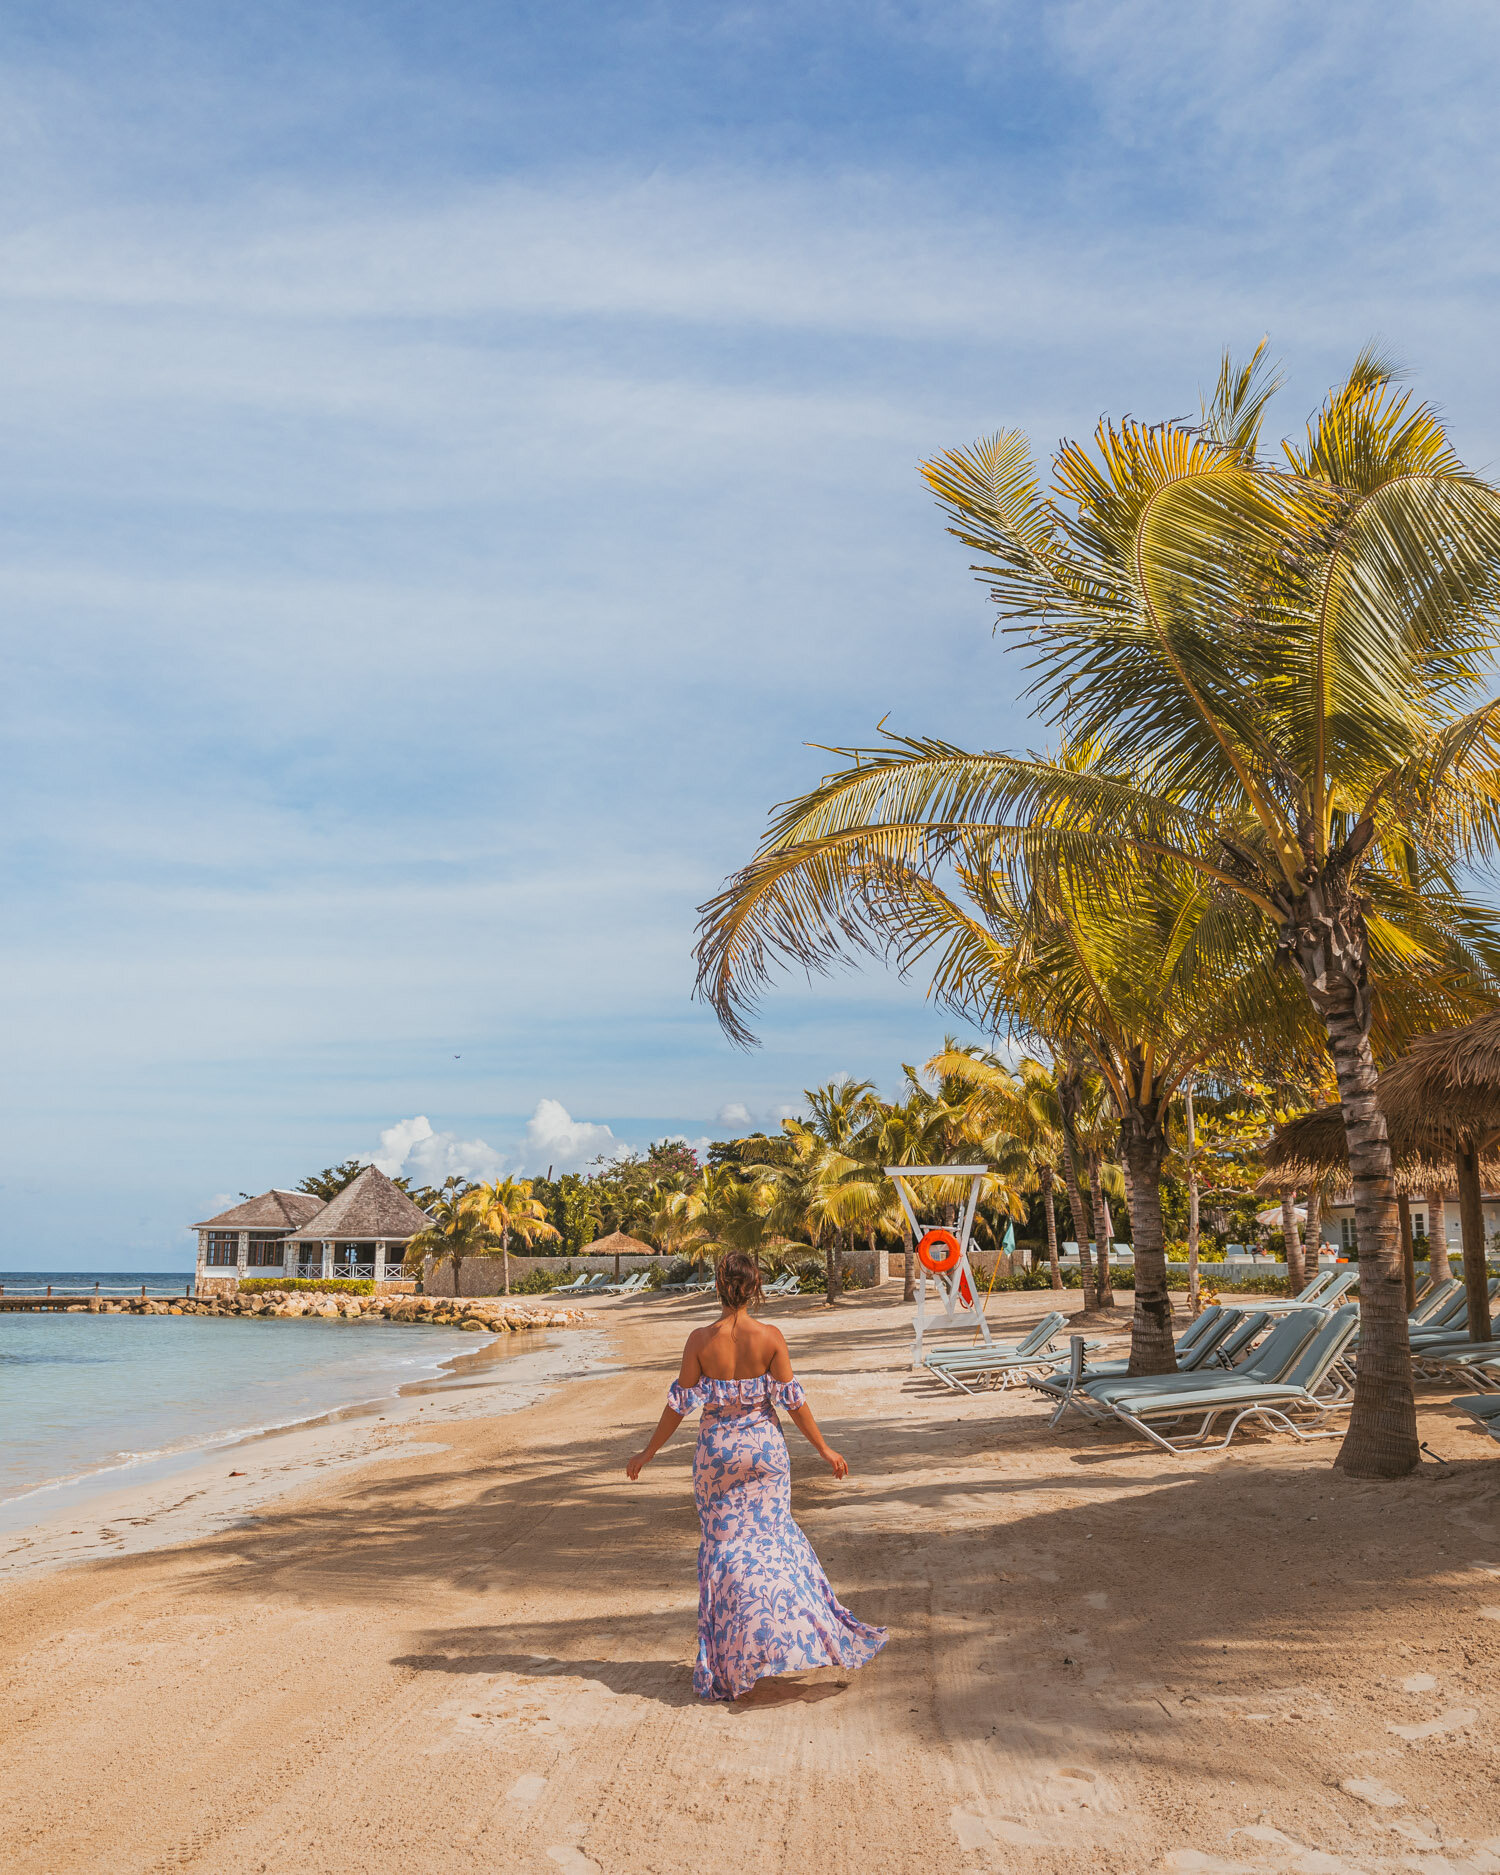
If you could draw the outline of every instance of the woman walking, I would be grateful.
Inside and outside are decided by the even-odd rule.
[[[826,1665],[863,1666],[885,1645],[887,1631],[861,1623],[838,1602],[809,1542],[791,1516],[789,1457],[774,1407],[781,1404],[837,1478],[846,1477],[848,1463],[823,1440],[792,1367],[784,1336],[748,1313],[762,1293],[758,1268],[749,1255],[730,1251],[717,1264],[716,1278],[722,1313],[717,1322],[688,1336],[677,1382],[647,1447],[628,1461],[626,1475],[634,1482],[693,1409],[703,1409],[694,1463],[694,1491],[702,1532],[699,1554],[699,1640],[693,1687],[702,1699],[736,1699],[763,1677]]]

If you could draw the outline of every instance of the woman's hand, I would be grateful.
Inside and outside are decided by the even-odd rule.
[[[841,1480],[847,1477],[849,1469],[848,1463],[841,1454],[830,1448],[826,1448],[822,1455],[837,1479]]]
[[[634,1455],[629,1459],[625,1468],[628,1479],[632,1482],[638,1481],[641,1471],[649,1460],[647,1453],[642,1452]]]

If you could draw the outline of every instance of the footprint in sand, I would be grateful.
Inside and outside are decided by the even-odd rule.
[[[1119,1794],[1107,1779],[1087,1768],[1076,1766],[1063,1766],[1049,1775],[1046,1786],[1046,1793],[1058,1810],[1066,1812],[1087,1811],[1102,1814],[1115,1814],[1123,1807]]]
[[[1342,1781],[1340,1788],[1345,1792],[1376,1808],[1394,1808],[1403,1805],[1406,1799],[1376,1778],[1350,1778]]]
[[[574,1845],[553,1845],[546,1849],[547,1856],[569,1875],[602,1875],[601,1867]]]
[[[1419,1693],[1435,1690],[1438,1684],[1437,1679],[1430,1674],[1418,1673],[1410,1676],[1402,1682],[1402,1690],[1408,1693]]]
[[[1389,1732],[1410,1742],[1447,1735],[1467,1728],[1475,1723],[1479,1716],[1477,1708],[1454,1708],[1430,1721],[1415,1725],[1403,1725],[1391,1724],[1386,1727]]]
[[[518,1778],[507,1792],[507,1801],[516,1804],[532,1805],[542,1796],[547,1784],[547,1777],[537,1773],[527,1773]]]
[[[986,1851],[998,1842],[1013,1846],[1044,1846],[1047,1840],[1043,1835],[1011,1818],[982,1816],[970,1810],[955,1808],[950,1813],[950,1822],[961,1849],[967,1851]]]

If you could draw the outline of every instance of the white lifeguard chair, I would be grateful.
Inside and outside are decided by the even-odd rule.
[[[927,1290],[929,1278],[942,1305],[941,1327],[977,1333],[987,1347],[993,1344],[983,1306],[969,1265],[968,1252],[982,1181],[990,1172],[987,1166],[885,1167],[885,1175],[891,1179],[917,1244],[917,1283],[914,1328],[913,1365],[921,1366],[924,1333],[928,1325]],[[916,1203],[907,1181],[934,1178],[966,1178],[972,1181],[957,1233],[941,1226],[925,1227],[918,1221]],[[929,1255],[934,1245],[941,1247],[941,1256]]]

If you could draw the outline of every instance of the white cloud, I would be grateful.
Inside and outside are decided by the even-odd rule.
[[[397,1122],[381,1132],[379,1149],[369,1160],[390,1177],[405,1175],[419,1184],[438,1186],[451,1175],[471,1180],[493,1180],[501,1171],[505,1156],[482,1140],[461,1140],[455,1133],[435,1131],[424,1114]]]
[[[381,1131],[377,1151],[364,1156],[390,1177],[408,1176],[418,1183],[438,1186],[449,1176],[488,1181],[508,1173],[530,1175],[580,1170],[598,1156],[619,1157],[630,1151],[608,1125],[573,1119],[561,1102],[545,1097],[537,1102],[522,1139],[497,1147],[482,1139],[462,1139],[455,1132],[435,1130],[426,1114],[400,1120]]]
[[[534,1175],[545,1172],[550,1165],[554,1171],[579,1170],[597,1156],[620,1157],[629,1149],[617,1140],[610,1126],[574,1120],[560,1102],[549,1098],[539,1100],[527,1125],[525,1138],[520,1147],[523,1170]]]
[[[792,1099],[782,1098],[751,1105],[741,1101],[726,1102],[714,1116],[717,1123],[746,1130],[776,1130],[784,1117],[802,1115],[806,1102],[799,1098]]]

